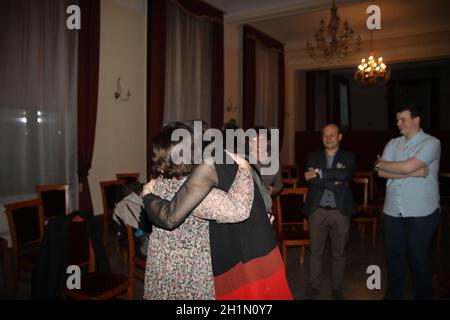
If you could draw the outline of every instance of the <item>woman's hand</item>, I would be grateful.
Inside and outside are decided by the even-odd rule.
[[[154,188],[155,180],[151,180],[146,184],[143,187],[143,189],[141,193],[141,197],[145,197],[147,194],[152,193]]]
[[[238,164],[240,168],[250,168],[250,165],[246,159],[237,154],[226,151],[233,160]]]

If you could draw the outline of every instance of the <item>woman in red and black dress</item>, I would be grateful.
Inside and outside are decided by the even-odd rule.
[[[255,300],[292,300],[292,295],[287,283],[283,261],[278,248],[274,232],[268,218],[263,200],[258,188],[253,188],[254,198],[249,219],[238,223],[220,224],[213,221],[209,222],[212,270],[213,271],[216,299]],[[208,174],[194,170],[186,181],[177,192],[171,201],[164,200],[150,193],[143,198],[147,214],[153,223],[160,227],[173,229],[180,225],[213,188],[217,188],[227,192],[230,188],[238,171],[238,166],[235,162],[231,164],[215,164],[213,170]],[[233,156],[224,151],[224,158]]]

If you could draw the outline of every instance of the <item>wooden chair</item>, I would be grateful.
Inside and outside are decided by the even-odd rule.
[[[69,185],[40,185],[36,186],[36,190],[38,197],[42,204],[44,216],[44,219],[50,219],[59,216],[67,215],[69,212]]]
[[[127,226],[128,249],[129,267],[129,276],[133,290],[133,294],[135,291],[136,279],[140,280],[140,281],[144,282],[145,275],[146,261],[146,257],[142,256],[139,252],[136,252],[135,241],[135,237],[134,235],[135,229],[128,225]],[[136,268],[139,268],[141,271],[137,272]]]
[[[283,178],[282,181],[284,188],[297,188],[297,178]]]
[[[139,173],[117,173],[116,176],[117,180],[124,180],[126,185],[127,184],[133,182],[139,182]]]
[[[44,219],[42,206],[40,200],[35,199],[33,200],[23,201],[5,205],[11,238],[12,244],[13,274],[14,288],[14,293],[16,288],[20,270],[32,271],[39,247],[43,239],[44,227]]]
[[[120,294],[127,292],[127,298],[132,299],[134,295],[130,279],[122,274],[115,273],[95,272],[95,256],[92,244],[87,231],[87,227],[82,217],[76,215],[72,220],[69,238],[69,261],[71,265],[88,266],[89,272],[82,274],[80,281],[81,289],[70,289],[65,287],[63,291],[65,296],[70,299],[81,300],[107,300],[119,297]]]
[[[352,217],[352,222],[357,223],[360,235],[362,241],[365,237],[365,228],[366,224],[371,224],[372,228],[372,245],[375,246],[376,244],[378,218],[380,214],[382,206],[380,205],[369,205],[368,200],[369,178],[353,177],[351,184],[353,195],[355,199],[356,209],[358,213]]]
[[[103,231],[104,243],[106,244],[109,234],[109,224],[112,218],[113,211],[115,207],[115,204],[121,200],[119,195],[121,186],[125,185],[125,180],[115,180],[111,181],[104,181],[100,182],[100,186],[102,195],[103,213]],[[117,231],[116,234],[116,252],[118,249],[118,242]]]
[[[444,226],[450,227],[450,172],[439,172],[439,182],[440,200],[440,204],[442,216],[441,221],[438,227],[437,234],[437,247],[440,251],[441,244],[442,234],[443,225]]]
[[[378,197],[377,192],[376,176],[374,171],[356,171],[354,175],[354,177],[361,178],[369,178],[368,203],[372,203],[378,200],[377,197]]]
[[[443,199],[443,202],[447,204],[447,203],[450,204],[450,172],[440,172],[439,175],[439,181],[441,188],[441,202]]]
[[[298,178],[298,175],[297,166],[293,165],[282,165],[281,170],[282,175],[283,179],[287,179]]]
[[[303,204],[305,203],[307,195],[307,188],[286,188],[277,196],[276,200],[278,229],[277,232],[279,241],[281,244],[283,259],[286,267],[287,257],[286,249],[290,246],[301,246],[300,263],[303,264],[304,260],[305,247],[310,245],[310,240],[307,221],[303,215]]]
[[[8,267],[8,244],[7,240],[1,237],[0,238],[0,249],[2,253],[3,266],[3,270],[4,274],[6,274]]]

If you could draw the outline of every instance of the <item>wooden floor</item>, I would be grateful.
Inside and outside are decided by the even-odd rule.
[[[372,247],[370,239],[370,232],[366,233],[366,239],[361,242],[356,226],[352,225],[347,251],[347,265],[344,284],[344,294],[347,299],[356,300],[377,300],[383,298],[386,287],[386,264],[383,251],[383,236],[380,230],[376,246]],[[303,299],[305,294],[305,287],[309,264],[309,255],[307,250],[304,264],[300,266],[300,249],[294,248],[288,248],[287,266],[286,271],[289,284],[295,299]],[[9,252],[10,257],[9,262],[8,273],[1,271],[0,276],[0,299],[30,299],[30,285],[29,281],[20,280],[15,298],[12,296],[11,289],[12,285],[11,276],[11,252]],[[434,271],[450,271],[450,238],[448,229],[442,233],[440,250],[434,241],[432,252]],[[114,271],[127,274],[127,267],[122,256],[115,253],[112,237],[110,237],[107,247],[107,251],[111,266]],[[327,247],[323,270],[324,270],[320,299],[330,299],[331,282],[329,250]],[[369,276],[366,271],[369,265],[376,265],[380,267],[382,275],[381,290],[369,290],[365,284]],[[142,299],[143,291],[143,283],[137,280],[136,299]],[[409,280],[405,289],[405,299],[412,299],[411,283]]]

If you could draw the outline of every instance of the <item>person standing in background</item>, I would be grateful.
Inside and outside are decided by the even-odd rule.
[[[421,115],[418,109],[412,105],[406,105],[397,111],[397,125],[402,136],[391,140],[385,147],[382,157],[375,162],[375,169],[380,177],[387,178],[385,203],[384,204],[384,221],[385,253],[388,265],[388,286],[385,295],[385,300],[403,299],[405,277],[405,262],[408,261],[412,271],[413,289],[415,299],[432,299],[432,272],[430,248],[431,241],[440,220],[439,191],[438,177],[441,149],[439,140],[434,137],[423,132],[421,128]]]
[[[310,268],[309,281],[306,293],[306,299],[314,299],[319,296],[322,271],[323,256],[328,237],[331,241],[332,267],[332,297],[336,300],[344,299],[342,284],[346,263],[345,250],[348,238],[350,226],[350,216],[356,214],[355,206],[350,186],[350,182],[356,168],[355,154],[340,149],[340,143],[343,137],[337,125],[329,124],[323,128],[322,135],[324,150],[319,151],[309,154],[304,175],[309,187],[308,195],[304,209],[304,214],[308,216],[311,245]]]

